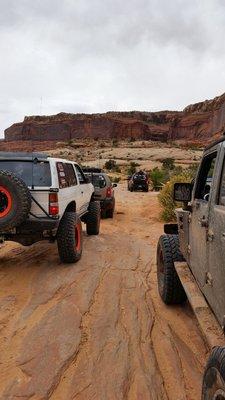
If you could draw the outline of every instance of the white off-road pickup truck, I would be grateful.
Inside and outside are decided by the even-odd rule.
[[[81,257],[83,244],[81,220],[86,224],[87,235],[98,235],[100,224],[100,203],[94,200],[94,188],[77,163],[67,160],[49,157],[43,153],[20,153],[0,152],[0,241],[14,241],[26,246],[42,240],[57,241],[59,255],[62,262],[71,263],[78,261]]]

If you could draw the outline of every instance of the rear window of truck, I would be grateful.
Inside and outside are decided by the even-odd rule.
[[[39,187],[50,187],[52,184],[51,178],[51,174],[49,162],[41,161],[36,162],[28,161],[22,161],[14,160],[16,161],[10,160],[11,161],[5,160],[0,160],[0,170],[6,170],[13,173],[24,181],[26,185],[30,187],[34,186]]]
[[[104,188],[106,186],[106,182],[105,178],[101,175],[96,175],[92,173],[85,173],[85,177],[86,175],[91,181],[94,187],[100,188]]]

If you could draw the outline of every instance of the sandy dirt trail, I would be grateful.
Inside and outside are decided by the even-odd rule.
[[[98,237],[85,237],[83,257],[77,264],[68,266],[59,263],[56,246],[43,243],[27,248],[11,243],[5,245],[1,248],[0,265],[1,289],[0,300],[0,400],[28,399],[37,400],[43,399],[60,400],[156,400],[199,400],[202,374],[207,354],[206,348],[189,305],[172,307],[166,307],[160,300],[157,292],[155,262],[155,250],[158,237],[162,232],[162,225],[158,220],[159,207],[155,193],[128,193],[124,185],[117,188],[117,213],[114,220],[102,220],[101,233]]]

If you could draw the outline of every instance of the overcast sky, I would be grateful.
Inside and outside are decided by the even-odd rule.
[[[32,0],[0,0],[0,134],[13,123],[23,120],[24,115],[53,114],[61,111],[68,112],[102,112],[110,110],[143,110],[150,111],[166,109],[183,109],[186,105],[222,94],[225,90],[225,0]]]

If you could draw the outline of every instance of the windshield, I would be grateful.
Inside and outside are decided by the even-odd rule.
[[[37,162],[35,163],[31,161],[26,161],[0,160],[0,170],[6,170],[13,173],[23,180],[27,186],[33,187],[31,186],[44,187],[50,187],[52,184],[51,179],[51,175],[49,162]]]
[[[98,187],[102,188],[106,186],[106,183],[105,179],[102,175],[98,175],[91,173],[86,173],[85,175],[89,177],[91,181],[94,186],[94,187]]]

